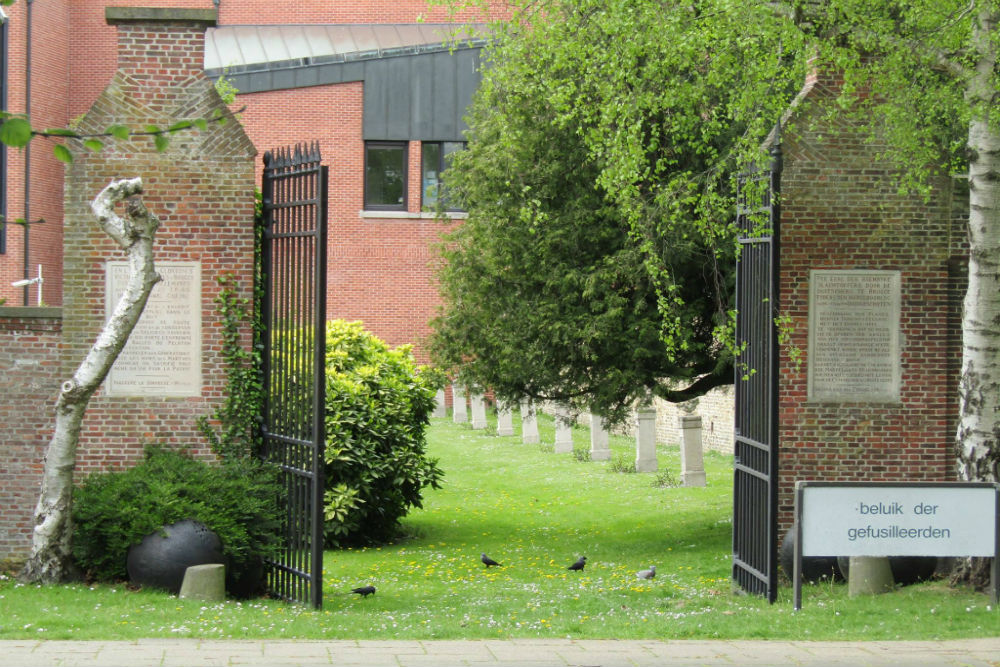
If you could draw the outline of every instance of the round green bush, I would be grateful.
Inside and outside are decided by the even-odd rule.
[[[425,435],[437,391],[444,383],[444,376],[436,370],[416,366],[409,346],[391,347],[364,329],[360,323],[337,320],[328,323],[326,338],[326,428],[325,543],[330,547],[386,542],[397,535],[400,520],[413,507],[421,507],[423,488],[438,488],[443,475],[436,460],[425,456]]]
[[[280,548],[280,485],[275,471],[255,461],[237,459],[216,465],[194,459],[188,453],[159,447],[148,448],[143,461],[128,470],[91,474],[74,493],[73,516],[73,557],[89,579],[111,581],[127,578],[126,561],[129,547],[142,541],[145,536],[183,519],[200,521],[220,537],[227,566],[227,587],[230,592],[247,595],[259,592],[253,589],[265,558],[276,557]]]

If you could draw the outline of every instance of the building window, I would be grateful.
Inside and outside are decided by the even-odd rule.
[[[365,166],[364,209],[369,210],[407,210],[407,167],[408,157],[407,142],[369,141],[365,143]]]
[[[442,209],[451,211],[462,210],[449,202],[441,180],[441,175],[450,164],[452,156],[458,151],[465,147],[465,142],[422,142],[421,178],[422,206],[425,210],[437,209],[440,203]]]

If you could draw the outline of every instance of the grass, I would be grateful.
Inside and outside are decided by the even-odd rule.
[[[319,611],[268,600],[205,604],[147,590],[133,591],[122,585],[27,587],[7,579],[0,582],[0,639],[130,639],[149,637],[364,639],[578,638],[877,639],[941,639],[1000,635],[1000,616],[983,594],[951,589],[939,581],[908,587],[881,596],[849,598],[844,584],[807,586],[802,611],[792,611],[788,587],[775,605],[734,593],[730,583],[731,458],[706,452],[707,488],[683,488],[670,485],[678,476],[678,449],[660,446],[659,466],[673,475],[611,473],[609,462],[582,462],[572,454],[554,455],[550,445],[523,445],[517,437],[499,437],[436,419],[429,435],[429,449],[447,471],[444,488],[426,493],[424,506],[405,521],[406,538],[384,547],[328,552],[325,561],[325,606]],[[625,458],[634,446],[630,439],[611,436],[613,455]],[[379,592],[363,600],[347,593],[352,587],[374,584]],[[578,573],[565,570],[580,554],[588,557],[587,569]],[[541,417],[542,442],[553,442],[552,420]],[[478,559],[484,551],[504,565],[487,571]],[[656,564],[657,578],[639,581],[634,572]],[[581,428],[574,430],[577,449],[586,449],[589,433]]]

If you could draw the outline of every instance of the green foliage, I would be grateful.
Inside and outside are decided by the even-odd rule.
[[[218,433],[210,420],[204,415],[197,420],[197,425],[216,455],[225,460],[250,457],[259,453],[259,419],[262,412],[263,392],[259,349],[263,328],[260,309],[254,306],[260,303],[263,296],[263,284],[261,274],[261,256],[264,224],[261,195],[259,189],[255,194],[254,223],[253,301],[239,295],[234,278],[230,273],[217,277],[221,290],[215,301],[222,324],[222,356],[226,366],[227,386],[223,402],[213,413],[211,417],[221,425]],[[249,347],[244,344],[243,334],[248,328],[251,338]]]
[[[392,348],[362,328],[361,324],[337,320],[327,323],[326,346],[326,446],[325,539],[328,546],[340,546],[387,541],[395,536],[400,519],[413,507],[422,507],[422,490],[427,487],[438,488],[443,475],[436,462],[425,455],[425,436],[437,389],[443,386],[444,375],[432,369],[416,367],[409,346]]]
[[[261,327],[260,320],[249,299],[239,296],[233,276],[226,274],[217,278],[221,290],[215,301],[222,323],[222,346],[221,355],[226,366],[227,386],[223,402],[211,415],[222,427],[217,432],[210,420],[204,416],[197,419],[197,426],[210,444],[214,453],[225,461],[252,457],[258,450],[258,418],[261,413],[262,395],[259,358],[256,347],[245,345],[244,335],[249,327],[256,341]]]
[[[629,474],[637,472],[635,464],[634,457],[627,452],[615,452],[606,465],[608,472],[619,473],[625,473]]]
[[[661,12],[625,10],[618,2],[548,3],[556,14],[499,35],[470,115],[471,142],[445,175],[448,189],[470,213],[467,221],[447,238],[440,277],[446,309],[436,321],[432,349],[436,361],[509,401],[527,397],[566,401],[581,410],[595,409],[614,423],[625,419],[635,401],[650,391],[670,401],[684,400],[732,380],[731,356],[718,332],[726,328],[733,281],[734,242],[728,223],[713,227],[694,224],[700,214],[716,214],[731,203],[729,180],[710,161],[727,148],[737,128],[689,120],[719,104],[720,92],[706,85],[694,110],[684,107],[686,121],[701,128],[697,147],[665,140],[677,137],[680,108],[692,100],[659,100],[651,92],[626,103],[649,105],[626,120],[628,127],[646,128],[647,136],[633,138],[642,157],[641,177],[628,187],[622,186],[617,158],[592,142],[610,131],[604,118],[583,112],[611,89],[585,91],[574,86],[590,84],[591,67],[621,58],[621,49],[656,48],[645,55],[636,50],[622,65],[629,73],[602,69],[604,78],[623,76],[652,89],[654,81],[636,80],[658,66],[663,46],[646,33]],[[701,178],[698,188],[661,187],[664,180],[693,174]],[[677,68],[692,66],[675,55],[671,61]],[[583,50],[570,58],[567,47]],[[592,20],[599,4],[601,21]]]
[[[234,103],[239,90],[226,75],[228,71],[224,70],[222,75],[214,81],[214,86],[218,94],[225,104],[230,105]]]
[[[15,113],[5,110],[0,110],[0,143],[21,149],[37,137],[52,139],[74,139],[79,141],[83,147],[92,152],[98,152],[105,147],[104,139],[112,138],[123,141],[136,137],[150,136],[158,153],[165,151],[169,144],[170,139],[175,133],[194,130],[206,131],[210,123],[222,125],[228,122],[230,114],[217,108],[209,117],[204,117],[180,120],[167,127],[150,124],[139,130],[122,124],[111,124],[103,132],[93,133],[83,133],[76,131],[78,121],[69,123],[70,127],[58,127],[42,129],[33,126],[29,117],[24,114]],[[69,163],[73,162],[73,154],[64,143],[53,143],[53,154],[60,162]]]
[[[73,520],[73,557],[89,578],[100,580],[118,580],[126,577],[126,561],[128,548],[162,527],[186,519],[198,520],[219,535],[227,562],[227,579],[230,589],[241,589],[241,579],[259,567],[265,557],[275,556],[280,548],[280,513],[278,499],[281,489],[274,472],[251,460],[233,460],[217,466],[196,460],[186,453],[151,446],[146,452],[144,460],[129,470],[91,474],[74,493]]]

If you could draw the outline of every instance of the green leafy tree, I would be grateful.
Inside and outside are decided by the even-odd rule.
[[[497,27],[497,47],[525,66],[539,62],[538,86],[558,116],[556,121],[574,129],[602,169],[597,181],[628,215],[634,237],[667,236],[686,227],[718,236],[732,216],[722,183],[736,170],[760,158],[759,149],[810,67],[831,67],[843,73],[845,83],[836,113],[861,119],[890,146],[886,154],[905,173],[904,186],[929,191],[934,175],[944,172],[969,182],[969,286],[963,309],[963,353],[956,460],[960,476],[971,481],[1000,479],[1000,309],[1000,3],[996,0],[707,0],[683,3],[666,0],[512,0],[510,23]],[[676,285],[658,282],[661,307],[672,299]],[[647,252],[655,278],[668,268]],[[664,309],[665,335],[669,340],[674,321]],[[703,156],[707,170],[689,160],[691,153]]]
[[[501,398],[515,400],[525,397],[560,400],[583,410],[594,409],[616,422],[627,416],[634,402],[652,392],[668,400],[687,400],[732,379],[731,354],[712,337],[715,328],[726,321],[725,304],[732,286],[730,260],[721,259],[702,235],[686,234],[667,239],[650,239],[647,251],[672,268],[669,279],[676,282],[675,299],[662,307],[686,324],[669,343],[661,335],[662,319],[654,277],[646,268],[647,256],[631,233],[628,219],[598,182],[602,167],[573,127],[559,121],[552,104],[543,94],[548,62],[533,52],[520,52],[505,45],[497,50],[470,114],[473,139],[446,174],[448,191],[470,212],[467,220],[447,237],[440,276],[446,307],[435,323],[431,350],[438,364],[461,374],[464,381],[490,388]]]

